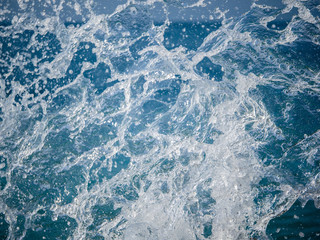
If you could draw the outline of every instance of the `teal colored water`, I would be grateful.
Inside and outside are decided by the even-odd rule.
[[[320,239],[320,187],[319,182],[320,154],[320,78],[320,2],[315,0],[269,1],[260,0],[250,1],[166,0],[104,1],[100,0],[42,1],[35,0],[23,1],[3,0],[0,6],[0,239],[92,239],[137,240],[272,239]]]

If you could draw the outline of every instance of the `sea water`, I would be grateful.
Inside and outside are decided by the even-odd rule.
[[[0,239],[104,239],[143,240],[264,239],[320,239],[320,181],[319,177],[320,115],[319,87],[320,81],[320,2],[316,0],[248,0],[242,1],[226,0],[2,0],[0,8]]]

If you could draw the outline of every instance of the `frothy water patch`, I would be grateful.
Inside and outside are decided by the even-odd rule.
[[[0,76],[0,238],[8,239],[257,239],[291,237],[319,237],[320,229],[308,229],[312,216],[318,216],[319,198],[319,128],[320,124],[319,79],[319,18],[317,1],[248,1],[240,4],[235,1],[119,1],[96,1],[55,1],[51,2],[29,1],[6,1],[1,3],[0,36],[1,49]]]

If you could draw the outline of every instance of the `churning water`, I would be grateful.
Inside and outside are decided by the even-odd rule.
[[[1,0],[0,7],[0,239],[55,239],[192,240],[215,239],[320,239],[320,181],[319,177],[320,145],[320,2],[316,0],[250,1],[216,0]]]

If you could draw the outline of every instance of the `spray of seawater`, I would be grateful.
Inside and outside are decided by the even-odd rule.
[[[261,0],[240,5],[205,1],[137,0],[105,3],[101,1],[22,1],[2,3],[1,17],[0,104],[0,219],[5,227],[2,235],[10,239],[170,239],[174,240],[219,239],[267,239],[266,228],[269,220],[288,210],[299,197],[304,200],[313,199],[318,207],[319,134],[320,119],[319,100],[319,64],[320,60],[319,19],[313,13],[320,6],[302,1],[286,1],[273,5]]]

